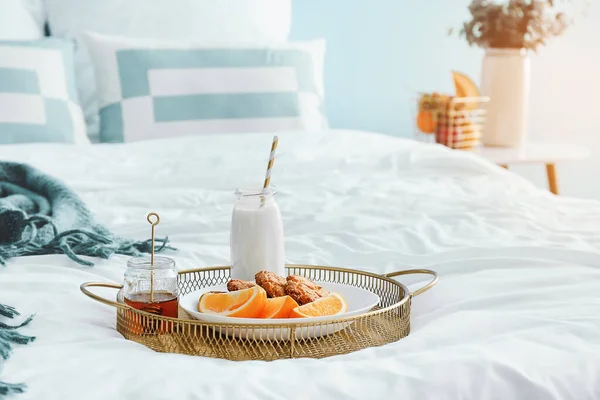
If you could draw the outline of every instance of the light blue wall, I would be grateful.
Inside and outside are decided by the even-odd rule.
[[[452,69],[466,73],[479,83],[483,51],[469,47],[463,38],[446,36],[450,26],[459,27],[468,16],[468,0],[294,0],[292,39],[300,40],[324,37],[328,43],[325,73],[326,102],[331,127],[368,130],[410,138],[414,133],[409,101],[414,95],[405,85],[421,91],[453,92]],[[600,108],[600,1],[593,0],[589,15],[532,57],[531,92],[529,118],[529,142],[581,143],[592,151],[592,158],[581,162],[558,164],[562,194],[600,199],[600,119],[598,115]],[[546,186],[544,165],[510,168],[542,187]]]
[[[447,36],[447,29],[452,26],[458,27],[468,14],[465,0],[294,0],[292,39],[300,40],[324,37],[327,41],[325,76],[326,104],[331,127],[361,129],[403,136],[413,135],[413,127],[409,109],[409,100],[415,96],[406,86],[422,91],[445,91],[450,93],[454,91],[451,74],[452,69],[464,72],[479,81],[481,51],[468,46],[462,38]]]

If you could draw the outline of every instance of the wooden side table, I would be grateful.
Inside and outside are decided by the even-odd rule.
[[[558,195],[559,190],[556,166],[557,162],[581,160],[587,158],[590,154],[589,150],[583,146],[568,144],[560,144],[556,143],[548,144],[537,144],[531,143],[519,148],[484,147],[478,153],[483,157],[505,168],[517,164],[545,164],[549,189],[553,194]]]

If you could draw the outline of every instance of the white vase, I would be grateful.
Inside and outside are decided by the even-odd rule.
[[[484,103],[484,107],[487,111],[483,133],[483,144],[490,146],[513,147],[521,147],[525,141],[527,129],[527,120],[530,84],[530,58],[528,52],[524,49],[487,49],[483,61],[482,69],[481,90],[482,95],[490,99],[489,103]]]

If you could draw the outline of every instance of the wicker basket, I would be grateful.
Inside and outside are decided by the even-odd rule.
[[[418,124],[415,124],[416,138],[419,140],[439,143],[444,145],[453,149],[468,150],[476,150],[482,146],[482,136],[486,112],[482,105],[490,100],[486,97],[464,98],[451,97],[446,103],[434,103],[430,105],[429,111],[433,122],[434,129],[430,132],[424,132],[420,130]],[[416,121],[418,117],[420,101],[418,98],[414,119]]]
[[[125,304],[106,299],[91,292],[89,287],[106,287],[120,289],[120,285],[101,283],[83,283],[80,290],[93,299],[117,308],[117,319],[116,328],[125,338],[142,344],[156,351],[221,358],[232,360],[271,360],[303,357],[320,358],[347,353],[373,346],[379,346],[396,341],[408,335],[410,331],[410,311],[412,298],[428,290],[436,284],[439,278],[436,272],[423,269],[406,270],[383,275],[341,268],[299,265],[287,265],[287,274],[298,274],[314,281],[342,283],[370,290],[379,296],[380,302],[373,310],[357,316],[345,317],[318,323],[301,323],[296,319],[289,323],[273,325],[259,325],[227,324],[208,323],[191,319],[180,307],[179,318],[167,318],[134,309]],[[179,276],[180,296],[203,288],[226,283],[229,279],[229,267],[214,267],[203,269],[180,271]],[[421,273],[433,275],[433,280],[420,289],[412,293],[402,284],[391,278],[396,276]],[[274,340],[270,334],[264,334],[270,330],[286,330],[291,333],[283,340]],[[230,332],[244,332],[243,337]]]

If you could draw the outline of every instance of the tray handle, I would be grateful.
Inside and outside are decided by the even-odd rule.
[[[87,282],[80,285],[80,289],[84,294],[93,299],[99,302],[118,308],[131,308],[129,305],[120,303],[112,300],[107,299],[101,296],[95,294],[91,292],[88,288],[93,287],[101,287],[117,289],[121,289],[122,285],[107,283],[103,283]]]
[[[402,275],[417,274],[428,274],[434,277],[429,283],[422,287],[409,294],[413,297],[417,296],[427,291],[437,284],[439,280],[439,276],[437,272],[431,270],[425,269],[411,269],[393,272],[383,275],[389,278],[391,278]]]

